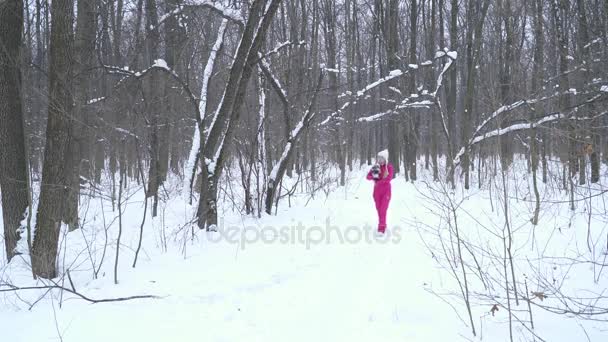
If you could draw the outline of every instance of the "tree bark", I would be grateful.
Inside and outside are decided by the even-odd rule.
[[[70,185],[71,170],[65,161],[68,155],[72,132],[72,69],[73,62],[72,51],[72,22],[73,0],[53,0],[52,5],[53,20],[51,26],[49,77],[50,86],[48,116],[41,188],[32,253],[32,266],[34,275],[46,278],[53,278],[57,276],[56,261],[59,234],[61,226],[63,205],[66,194],[66,188]]]
[[[23,25],[23,0],[12,0],[0,3],[0,159],[0,186],[2,197],[2,206],[5,248],[8,261],[15,255],[15,248],[19,239],[19,230],[29,204],[28,192],[27,155],[25,147],[24,124],[22,105],[20,55],[21,37]]]

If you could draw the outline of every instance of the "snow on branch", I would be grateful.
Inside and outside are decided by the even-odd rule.
[[[271,71],[269,63],[263,58],[261,54],[259,54],[260,58],[258,63],[260,68],[264,74],[279,97],[284,106],[289,106],[287,94],[280,82],[274,75]]]
[[[367,93],[383,84],[406,75],[411,71],[426,67],[433,67],[433,61],[426,61],[419,64],[409,64],[406,70],[402,70],[398,69],[390,71],[388,75],[369,84],[355,93],[356,94],[344,93],[339,96],[345,96],[349,95],[353,97],[352,101],[345,103],[338,111],[330,113],[319,125],[325,125],[331,120],[340,115],[346,108],[352,104],[356,104],[358,100],[364,97]],[[453,62],[457,57],[457,53],[454,51],[438,51],[433,60],[437,60],[448,56],[448,61],[440,75],[436,91],[431,95],[435,97],[437,91],[441,85],[441,80],[445,72],[449,69]],[[385,115],[392,113],[396,108],[393,109],[393,110],[358,119],[359,122],[370,121],[376,120]],[[398,106],[407,106],[416,107],[417,105],[405,105],[412,98],[417,97],[417,94],[412,94],[401,102]],[[428,104],[427,103],[418,103],[418,107],[422,105],[426,106]]]
[[[177,82],[186,94],[196,113],[197,117],[200,116],[198,104],[197,100],[191,91],[187,83],[186,83],[178,76],[176,72],[171,69],[163,59],[156,59],[153,65],[141,71],[133,71],[126,67],[121,67],[102,65],[106,72],[124,75],[114,86],[114,90],[118,89],[123,84],[128,80],[131,79],[141,80],[152,72],[159,71],[164,73],[170,76],[170,78]],[[95,102],[106,100],[110,97],[104,97],[104,98]]]
[[[453,63],[455,59],[451,58],[449,58],[447,63],[444,66],[437,79],[435,91],[432,93],[432,97],[436,98],[437,94],[439,90],[442,86],[443,84],[443,80],[445,73],[449,70]]]
[[[600,93],[575,106],[571,107],[569,112],[565,114],[561,112],[556,112],[545,116],[533,122],[517,122],[510,124],[505,127],[500,127],[481,134],[479,134],[480,127],[485,126],[489,120],[484,121],[478,128],[475,133],[466,145],[461,148],[454,158],[453,162],[454,168],[458,165],[462,156],[468,148],[487,139],[494,137],[498,137],[508,133],[528,129],[533,129],[543,125],[563,120],[591,120],[607,114],[608,112],[604,112],[594,117],[580,117],[572,116],[571,114],[576,108],[593,103],[604,96],[601,91]],[[502,107],[496,110],[494,113],[500,112],[503,113],[518,107],[526,103],[535,103],[552,97],[554,96],[544,97],[545,98],[523,101],[518,101],[511,105]],[[494,118],[499,115],[492,115],[491,118]]]
[[[201,146],[200,128],[204,121],[206,113],[208,89],[209,82],[211,78],[217,55],[223,43],[226,28],[228,20],[227,19],[223,19],[220,25],[216,40],[212,48],[203,72],[202,79],[202,84],[198,109],[197,123],[193,135],[192,144],[187,162],[185,167],[186,171],[185,174],[190,176],[184,177],[183,192],[184,198],[186,195],[189,202],[192,197],[192,188],[196,174],[198,156]],[[189,188],[189,192],[185,190]]]
[[[294,42],[290,41],[285,41],[287,42],[280,43],[271,50],[267,52],[264,54],[259,53],[259,59],[261,60],[269,57],[275,54],[276,54],[283,49],[287,47],[296,46],[301,46],[306,45],[305,41]]]
[[[394,107],[384,112],[378,113],[365,117],[359,118],[357,122],[369,122],[378,120],[387,115],[394,114],[398,109],[415,108],[428,108],[437,103],[437,94],[443,83],[443,78],[445,74],[451,67],[457,55],[454,51],[437,51],[435,58],[442,58],[447,56],[448,60],[445,64],[437,79],[435,90],[430,94],[425,91],[421,94],[431,98],[420,100],[420,94],[412,94],[404,99]],[[429,62],[424,62],[419,66],[431,66],[433,62],[427,61]],[[442,117],[443,119],[443,112]]]
[[[305,112],[299,121],[290,133],[287,143],[279,160],[274,166],[269,174],[268,183],[268,187],[273,187],[277,177],[282,177],[282,174],[285,170],[286,164],[292,153],[294,145],[300,136],[303,130],[315,117],[316,113],[313,108],[320,87],[322,82],[323,74],[321,71],[317,84],[316,89]]]
[[[87,105],[91,105],[102,101],[105,100],[106,97],[100,97],[98,98],[94,98],[87,101],[86,102]]]
[[[157,26],[151,29],[157,29],[170,18],[181,14],[188,8],[206,8],[216,13],[225,19],[229,20],[241,25],[243,24],[244,20],[243,16],[241,14],[240,9],[234,9],[220,4],[216,1],[208,0],[185,0],[184,3],[178,6],[173,10],[165,14],[160,17]]]
[[[204,119],[206,109],[207,101],[208,86],[211,78],[215,63],[216,58],[219,51],[222,45],[224,40],[224,36],[227,24],[227,19],[223,19],[220,25],[216,40],[212,48],[204,70],[202,80],[202,84],[200,96],[199,109],[199,116],[201,124]]]
[[[562,92],[557,92],[553,94],[547,96],[530,99],[519,100],[507,105],[503,105],[487,116],[487,118],[482,121],[473,132],[473,136],[477,135],[480,132],[491,122],[500,116],[510,112],[525,105],[531,105],[541,103],[560,96],[570,94],[577,95],[576,90],[572,89]],[[581,93],[578,95],[589,94],[587,93]],[[483,118],[485,115],[482,115]]]

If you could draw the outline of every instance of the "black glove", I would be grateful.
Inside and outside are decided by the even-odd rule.
[[[380,166],[376,164],[371,168],[371,172],[372,176],[374,179],[378,179],[380,174]]]

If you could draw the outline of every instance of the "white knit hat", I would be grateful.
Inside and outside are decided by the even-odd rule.
[[[387,149],[386,149],[379,152],[378,152],[377,156],[382,157],[385,161],[387,164],[388,162],[389,153]]]

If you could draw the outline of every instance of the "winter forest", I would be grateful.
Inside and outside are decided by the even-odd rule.
[[[0,186],[3,247],[0,253],[0,341],[422,341],[604,341],[608,340],[608,149],[608,0],[0,0]]]

